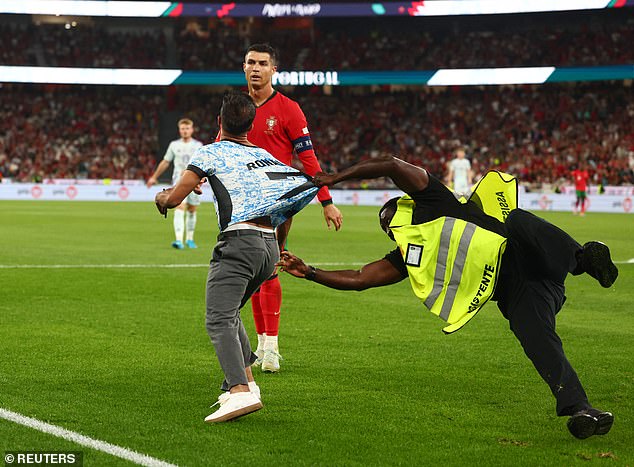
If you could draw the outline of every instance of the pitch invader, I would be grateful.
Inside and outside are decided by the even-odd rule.
[[[257,411],[263,407],[260,396],[260,390],[253,377],[251,366],[256,359],[240,316],[240,310],[252,294],[274,271],[280,255],[274,229],[308,204],[318,191],[308,176],[291,167],[281,164],[268,152],[253,145],[247,138],[247,131],[251,128],[256,111],[252,98],[243,93],[235,92],[224,95],[219,121],[221,141],[200,148],[174,188],[158,193],[155,199],[159,212],[166,216],[167,210],[180,204],[190,191],[199,189],[202,182],[207,179],[211,185],[220,234],[211,258],[206,290],[206,327],[224,375],[223,392],[218,399],[219,409],[204,419],[209,423],[223,422]]]
[[[192,120],[183,117],[178,123],[180,138],[171,142],[168,147],[163,159],[152,176],[148,180],[145,186],[149,188],[156,184],[158,178],[173,162],[172,186],[177,183],[198,148],[202,147],[202,143],[192,137],[194,130],[194,125]],[[192,192],[185,199],[175,210],[173,222],[175,237],[172,247],[179,249],[184,249],[183,237],[186,230],[185,244],[190,248],[198,248],[193,239],[197,220],[196,210],[200,203],[200,196]]]

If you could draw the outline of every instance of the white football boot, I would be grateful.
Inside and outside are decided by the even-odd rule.
[[[248,386],[251,393],[255,395],[257,398],[261,400],[261,392],[259,387],[255,381],[250,381],[252,382],[248,382]]]
[[[279,372],[280,368],[280,364],[279,362],[282,357],[277,351],[269,349],[264,351],[264,355],[262,361],[261,368],[263,372],[269,372],[274,373]]]

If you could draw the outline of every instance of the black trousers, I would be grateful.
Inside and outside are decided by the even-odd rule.
[[[550,389],[556,399],[556,411],[559,416],[569,415],[582,408],[589,406],[587,396],[576,373],[565,355],[561,340],[555,330],[555,317],[566,300],[564,282],[568,272],[578,274],[576,255],[583,248],[570,235],[543,219],[520,209],[511,212],[506,221],[508,240],[507,249],[504,255],[496,295],[499,309],[509,321],[511,329],[521,344],[526,354]]]

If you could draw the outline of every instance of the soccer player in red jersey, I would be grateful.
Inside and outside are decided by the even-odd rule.
[[[576,202],[573,214],[579,213],[580,216],[584,216],[586,208],[587,188],[587,183],[589,179],[589,175],[585,161],[579,164],[577,169],[573,170],[571,174],[575,182],[576,198]]]
[[[256,116],[251,131],[247,134],[250,142],[270,152],[275,158],[290,166],[295,153],[299,159],[305,173],[312,176],[322,171],[314,151],[306,118],[298,103],[285,96],[272,87],[272,78],[277,69],[277,54],[275,49],[267,44],[254,44],[248,48],[243,65],[249,93],[256,105]],[[282,294],[279,279],[276,272],[271,278],[263,283],[259,291],[254,294],[251,301],[258,340],[256,352],[258,359],[255,364],[260,364],[263,371],[276,372],[280,370],[279,360],[278,335]],[[338,231],[342,224],[342,213],[333,203],[327,187],[322,187],[317,196],[323,207],[323,212],[328,228],[334,227]],[[277,228],[278,243],[282,252],[291,224],[292,218]]]

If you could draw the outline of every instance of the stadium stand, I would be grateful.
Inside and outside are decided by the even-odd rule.
[[[394,92],[386,89],[371,93],[341,88],[326,96],[314,87],[294,96],[301,104],[308,118],[316,148],[325,170],[345,167],[360,159],[389,154],[407,154],[410,162],[428,167],[432,173],[442,175],[456,145],[466,145],[476,172],[496,167],[518,174],[530,190],[560,184],[579,160],[589,161],[593,183],[616,184],[634,184],[634,87],[618,83],[592,83],[592,84],[504,87],[424,88]],[[221,96],[199,88],[154,89],[142,87],[100,87],[12,85],[9,92],[0,92],[0,172],[18,181],[31,181],[46,178],[114,178],[145,179],[150,175],[159,154],[158,127],[161,112],[173,111],[197,121],[197,137],[206,143],[214,140],[217,131],[216,118]]]
[[[459,68],[529,66],[583,66],[630,63],[634,62],[634,23],[627,21],[614,24],[610,22],[593,24],[572,22],[568,19],[555,23],[547,22],[537,29],[526,30],[526,22],[513,19],[502,26],[498,21],[495,28],[488,28],[488,22],[474,22],[464,18],[447,26],[447,22],[427,21],[428,27],[421,27],[421,23],[401,22],[396,25],[389,22],[354,23],[342,28],[341,20],[325,23],[316,29],[311,46],[303,51],[306,60],[302,63],[295,63],[296,68],[309,67],[313,69],[335,68],[343,70],[427,70],[439,68]]]
[[[436,90],[428,88],[422,92],[382,93],[366,96],[346,95],[310,97],[302,101],[306,114],[312,116],[312,132],[320,159],[335,168],[350,165],[358,159],[388,154],[410,154],[409,162],[428,167],[435,174],[443,174],[456,146],[466,144],[476,173],[493,168],[517,173],[528,188],[539,189],[547,185],[558,184],[580,160],[589,161],[593,182],[613,185],[634,183],[634,93],[632,87],[615,84],[588,84],[584,85],[530,86],[479,89],[471,88]]]
[[[281,70],[396,70],[537,65],[582,66],[634,63],[634,8],[596,12],[546,14],[539,16],[538,29],[522,15],[446,18],[375,18],[357,22],[344,18],[304,19],[127,19],[81,18],[77,23],[49,17],[50,23],[30,16],[0,16],[0,65],[77,66],[93,67],[180,68],[191,70],[239,70],[247,44],[266,40],[281,50]],[[407,154],[411,162],[424,165],[440,176],[456,145],[466,145],[476,173],[493,167],[519,174],[530,190],[557,187],[579,160],[589,161],[593,183],[634,185],[634,89],[630,81],[535,86],[459,87],[450,88],[383,86],[344,88],[284,88],[285,92],[300,102],[308,118],[316,148],[325,170],[344,167],[362,159],[385,154]],[[216,119],[222,88],[170,87],[51,86],[0,84],[0,176],[18,181],[38,181],[49,178],[110,178],[147,179],[161,154],[160,121],[166,113],[190,117],[197,123],[196,137],[204,142],[214,141],[217,131]]]
[[[133,88],[14,85],[3,87],[0,97],[0,173],[17,181],[41,181],[46,178],[92,178],[145,179],[153,172],[158,148],[158,124],[159,112],[164,102],[162,92],[146,88]]]
[[[116,68],[163,68],[166,64],[166,43],[165,38],[160,29],[133,30],[129,29],[114,30],[99,26],[78,26],[67,29],[61,25],[43,25],[39,27],[37,37],[44,53],[44,61],[47,66],[70,66]]]
[[[2,46],[0,49],[0,65],[38,65],[36,54],[35,45],[33,39],[37,29],[34,25],[22,23],[15,24],[11,23],[0,23],[0,42]]]
[[[387,18],[352,21],[348,18],[326,19],[215,19],[145,20],[141,22],[102,19],[98,21],[83,19],[76,24],[61,22],[36,26],[25,18],[18,22],[9,23],[6,17],[0,17],[0,40],[9,46],[0,51],[0,65],[75,66],[153,68],[173,67],[188,70],[234,70],[241,65],[243,51],[249,42],[269,41],[281,51],[282,67],[287,70],[335,68],[341,70],[425,70],[441,68],[532,66],[590,66],[634,63],[634,8],[615,11],[569,14],[547,14],[539,17],[539,29],[521,15],[506,15],[503,22],[496,17],[424,18]]]

